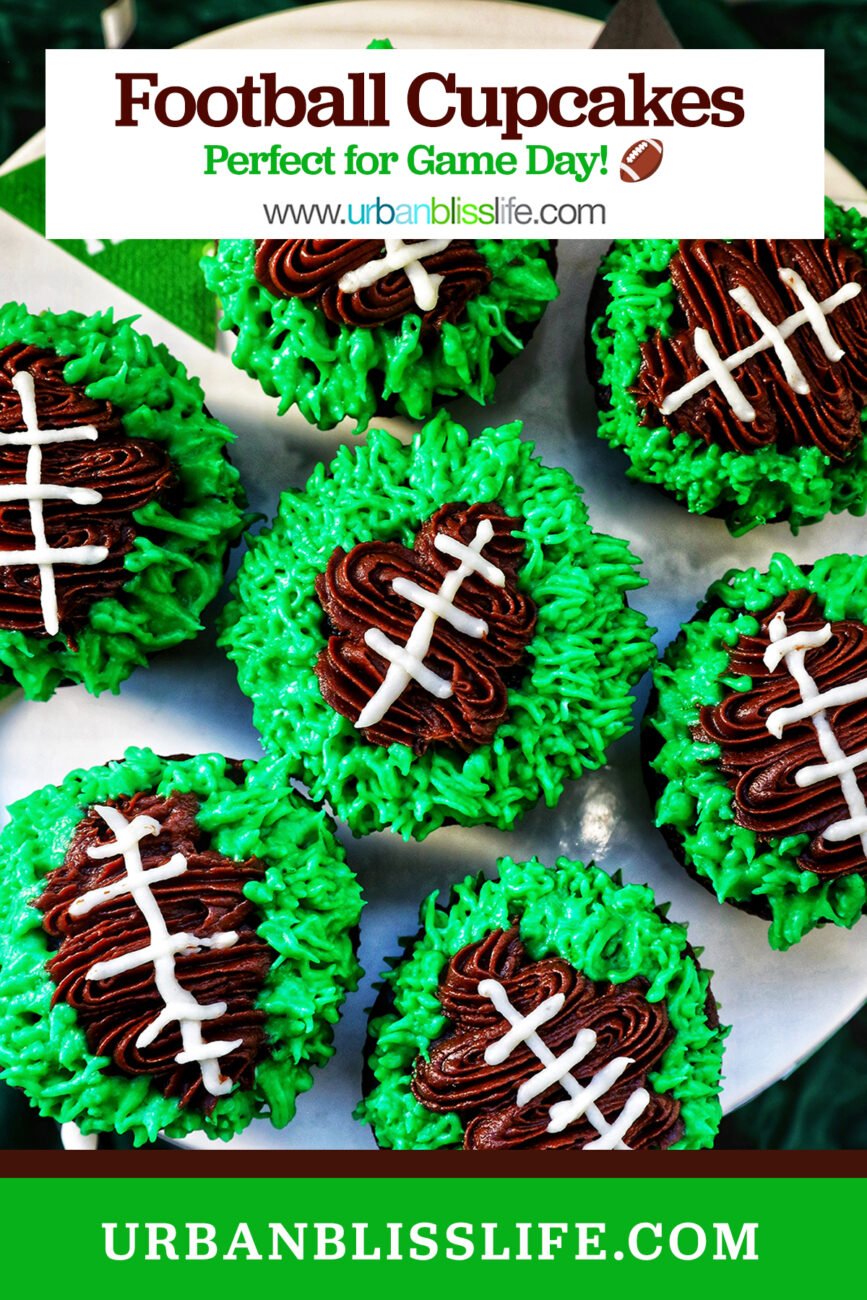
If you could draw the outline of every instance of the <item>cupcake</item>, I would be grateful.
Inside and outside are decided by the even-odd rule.
[[[768,919],[770,946],[784,951],[817,925],[853,926],[867,901],[867,557],[846,555],[827,556],[808,569],[777,553],[766,572],[733,570],[710,587],[704,604],[670,645],[659,665],[643,731],[648,778],[658,826],[687,870],[722,901]]]
[[[341,1003],[360,975],[353,944],[361,906],[360,891],[324,814],[289,790],[285,765],[238,763],[214,754],[162,759],[147,749],[128,749],[123,761],[76,772],[16,803],[0,839],[0,1076],[23,1091],[40,1113],[89,1134],[111,1131],[133,1135],[136,1146],[162,1133],[175,1139],[195,1131],[227,1140],[260,1115],[281,1128],[293,1118],[297,1096],[311,1086],[311,1066],[326,1063]]]
[[[692,1149],[712,1146],[720,1118],[720,1070],[724,1036],[708,980],[682,926],[668,921],[647,886],[622,885],[600,869],[562,858],[553,872],[536,860],[519,864],[506,857],[499,862],[499,879],[465,878],[442,908],[433,894],[421,906],[421,929],[388,973],[370,1020],[363,1100],[355,1115],[372,1126],[378,1146],[399,1149]]]
[[[371,431],[364,447],[340,449],[328,470],[320,465],[304,490],[284,493],[275,523],[251,541],[226,612],[221,642],[237,665],[241,689],[254,700],[254,722],[268,751],[287,758],[293,772],[359,836],[386,827],[418,840],[446,822],[508,828],[541,797],[555,806],[567,780],[603,763],[607,746],[632,726],[631,687],[653,661],[654,652],[644,616],[626,606],[625,594],[643,583],[625,543],[592,531],[579,488],[564,470],[543,465],[515,422],[472,439],[442,412],[405,446],[384,431]]]
[[[862,515],[867,507],[867,450],[863,439],[867,396],[867,222],[853,209],[847,212],[827,200],[824,240],[618,240],[604,257],[591,297],[587,336],[588,364],[599,397],[599,436],[627,453],[629,476],[659,486],[696,513],[721,516],[735,536],[767,522],[788,520],[793,532],[833,511]]]
[[[426,419],[443,401],[465,394],[484,405],[493,397],[496,371],[525,347],[548,302],[557,296],[553,248],[546,240],[416,240],[220,239],[215,254],[201,261],[206,283],[217,296],[222,310],[221,329],[237,333],[232,361],[259,382],[266,393],[279,398],[282,413],[295,403],[308,421],[325,430],[349,416],[363,429],[375,414],[400,414],[414,420]]]
[[[30,699],[47,699],[61,683],[82,683],[91,693],[113,690],[153,653],[194,637],[201,629],[201,614],[221,586],[228,546],[241,534],[244,500],[237,473],[224,454],[233,435],[206,411],[200,386],[168,351],[108,312],[86,317],[76,313],[30,315],[22,305],[0,306],[0,695],[19,685]]]

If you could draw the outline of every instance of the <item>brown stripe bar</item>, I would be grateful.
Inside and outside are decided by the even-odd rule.
[[[867,1172],[867,1151],[710,1151],[675,1154],[665,1152],[593,1153],[591,1158],[577,1160],[572,1152],[513,1152],[469,1153],[461,1151],[417,1152],[277,1151],[233,1151],[217,1149],[206,1152],[163,1150],[81,1152],[49,1151],[11,1151],[4,1153],[0,1171],[5,1177],[214,1177],[556,1177],[863,1177]]]

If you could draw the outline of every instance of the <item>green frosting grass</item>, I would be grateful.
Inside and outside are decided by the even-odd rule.
[[[867,508],[867,442],[863,441],[844,464],[835,464],[814,445],[779,450],[771,445],[750,453],[729,451],[686,433],[644,426],[631,390],[641,367],[640,346],[656,329],[669,336],[677,297],[667,271],[678,240],[616,240],[599,268],[610,296],[605,313],[592,324],[591,336],[601,369],[600,386],[610,390],[610,405],[599,413],[599,435],[613,446],[623,449],[630,460],[628,476],[655,484],[676,496],[694,513],[721,513],[735,537],[769,521],[788,520],[793,532],[831,512],[849,511],[862,516]],[[838,239],[867,257],[867,221],[853,209],[846,212],[827,199],[825,212],[826,236]]]
[[[318,466],[304,490],[285,493],[274,525],[251,541],[226,611],[221,642],[237,665],[241,689],[254,700],[254,721],[268,750],[286,756],[315,799],[326,799],[357,836],[389,826],[407,838],[421,839],[446,821],[509,828],[541,795],[549,806],[557,804],[566,779],[603,764],[607,745],[630,729],[632,717],[631,687],[655,659],[645,617],[627,606],[624,594],[642,584],[626,544],[591,530],[581,492],[565,470],[544,466],[515,423],[488,430],[473,439],[442,412],[405,446],[382,430],[371,431],[364,447],[340,449],[328,470]],[[509,714],[491,743],[466,755],[437,745],[420,757],[399,743],[385,748],[364,741],[353,724],[323,701],[315,671],[316,658],[326,643],[326,626],[313,586],[334,550],[374,538],[398,540],[410,548],[420,525],[446,502],[496,502],[510,515],[524,517],[525,562],[518,581],[538,605],[537,630],[528,650],[525,678],[508,692]]]
[[[254,270],[255,245],[253,240],[220,240],[216,253],[201,260],[206,284],[218,296],[223,312],[220,328],[237,332],[233,362],[257,380],[268,395],[279,397],[281,414],[296,402],[306,419],[326,430],[348,415],[358,421],[358,432],[385,406],[416,421],[428,417],[440,399],[466,393],[483,405],[494,395],[497,354],[515,355],[523,349],[525,329],[535,323],[559,291],[545,256],[549,241],[481,239],[475,242],[494,274],[486,290],[468,303],[457,324],[445,323],[440,331],[421,336],[421,316],[410,312],[394,325],[367,329],[332,324],[317,305],[294,298],[277,298],[257,282]]]
[[[283,763],[243,764],[247,779],[238,786],[226,759],[213,753],[185,759],[163,759],[146,749],[128,749],[123,761],[69,774],[59,786],[47,786],[14,805],[0,844],[0,1078],[23,1089],[40,1113],[61,1122],[73,1121],[86,1133],[110,1130],[132,1134],[137,1146],[162,1132],[177,1138],[197,1129],[214,1138],[228,1139],[259,1115],[267,1114],[276,1128],[286,1125],[294,1115],[297,1096],[312,1085],[310,1066],[324,1064],[333,1053],[332,1034],[346,990],[355,988],[360,974],[352,937],[362,906],[360,889],[324,814],[289,790],[289,773]],[[175,1099],[165,1098],[147,1075],[131,1078],[113,1071],[108,1058],[91,1056],[74,1010],[62,1001],[51,1007],[54,984],[45,967],[52,950],[32,901],[41,894],[44,877],[63,860],[74,831],[91,805],[138,792],[193,792],[200,802],[199,820],[215,850],[239,861],[257,855],[267,864],[265,879],[247,884],[243,893],[261,909],[259,932],[276,954],[256,1005],[265,1012],[269,1055],[257,1065],[254,1088],[219,1097],[210,1116],[180,1110]]]
[[[82,683],[90,692],[117,691],[122,681],[152,654],[198,635],[201,615],[222,584],[226,550],[244,528],[244,497],[237,471],[229,464],[224,450],[234,437],[225,426],[206,413],[201,386],[165,348],[133,329],[130,320],[115,321],[110,310],[87,317],[75,312],[31,314],[20,304],[0,305],[0,348],[18,341],[49,349],[69,359],[63,371],[67,383],[83,385],[89,397],[113,403],[130,438],[149,438],[164,446],[181,487],[181,504],[172,510],[152,501],[132,514],[139,533],[123,564],[130,575],[119,597],[95,601],[70,645],[63,636],[35,637],[18,631],[0,630],[0,693],[9,693],[17,682],[29,699],[47,700],[61,683]]]
[[[624,886],[597,867],[561,858],[552,871],[535,859],[522,864],[505,857],[499,861],[499,880],[469,877],[455,887],[449,908],[438,907],[435,893],[427,898],[420,911],[422,934],[384,980],[394,1000],[394,1009],[370,1023],[374,1049],[368,1065],[376,1082],[356,1111],[356,1117],[371,1124],[379,1146],[400,1149],[432,1149],[462,1145],[463,1128],[457,1114],[433,1114],[413,1097],[410,1086],[414,1062],[420,1055],[428,1060],[430,1046],[449,1028],[436,995],[445,964],[462,948],[518,919],[521,937],[533,960],[555,954],[595,981],[622,983],[639,975],[649,982],[648,1001],[665,1000],[674,1035],[656,1071],[649,1076],[651,1086],[680,1100],[685,1133],[676,1148],[692,1149],[712,1146],[721,1115],[718,1097],[723,1043],[728,1029],[709,1025],[705,1010],[710,974],[699,969],[689,953],[685,926],[668,922],[656,909],[651,888],[632,884]]]
[[[760,632],[760,615],[791,590],[806,589],[816,594],[829,621],[851,618],[867,623],[867,557],[843,555],[822,558],[808,572],[780,553],[773,555],[768,572],[732,570],[710,587],[706,599],[717,606],[707,617],[685,624],[680,635],[668,648],[654,675],[659,701],[644,723],[655,732],[661,747],[651,766],[667,783],[656,807],[656,824],[677,836],[688,866],[711,885],[720,902],[742,903],[753,899],[765,903],[773,914],[768,937],[773,949],[787,950],[815,926],[828,923],[851,928],[867,905],[867,880],[857,874],[821,882],[814,873],[799,869],[797,860],[811,838],[804,834],[761,840],[755,833],[734,823],[733,794],[717,764],[719,746],[693,740],[690,729],[698,723],[701,706],[718,704],[731,690],[750,690],[753,680],[729,672],[729,656],[739,637]]]

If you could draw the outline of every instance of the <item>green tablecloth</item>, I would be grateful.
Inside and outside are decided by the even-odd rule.
[[[125,240],[117,242],[96,238],[91,240],[58,240],[59,245],[144,304],[156,310],[207,346],[215,345],[216,313],[213,297],[206,290],[198,265],[206,240]],[[45,160],[41,158],[0,177],[0,207],[44,235],[45,187]]]
[[[749,46],[823,47],[827,50],[826,117],[828,149],[867,183],[867,0],[759,0],[730,6],[719,0],[662,0],[662,6],[683,44],[693,48]],[[776,1149],[867,1149],[867,1107],[864,1080],[867,1075],[867,1009],[796,1073],[724,1122],[718,1146]],[[0,56],[4,60],[0,96],[0,158],[4,158],[43,125],[45,47],[101,47],[100,11],[108,0],[29,0],[0,0]],[[200,246],[192,241],[147,242],[148,258],[141,258],[142,241],[132,241],[89,254],[82,241],[66,241],[67,249],[205,342],[212,339],[212,308],[193,273]],[[141,48],[168,47],[245,18],[293,7],[285,0],[165,0],[137,0],[138,24],[130,45]],[[36,1118],[22,1100],[0,1085],[0,1148],[57,1146],[56,1126]],[[44,170],[38,163],[10,178],[0,178],[0,205],[39,229]],[[556,7],[603,18],[611,7],[604,0],[549,0]],[[94,183],[112,184],[94,168]]]

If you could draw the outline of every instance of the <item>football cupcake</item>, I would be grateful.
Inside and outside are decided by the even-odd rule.
[[[201,628],[200,616],[221,585],[227,549],[244,527],[243,496],[237,474],[224,453],[233,435],[206,411],[200,386],[166,350],[108,312],[87,317],[75,313],[30,315],[20,304],[0,306],[0,694],[19,685],[30,699],[47,699],[61,683],[83,683],[92,693],[113,690],[151,654],[195,636]]]
[[[222,642],[237,665],[241,689],[254,700],[254,720],[267,750],[288,758],[293,772],[358,835],[389,827],[417,840],[446,822],[508,828],[539,798],[556,805],[567,779],[602,764],[608,744],[632,726],[631,689],[655,655],[644,616],[626,606],[625,595],[642,583],[625,543],[592,531],[580,491],[565,470],[543,466],[514,423],[473,438],[441,413],[406,446],[382,431],[371,431],[364,447],[341,449],[328,470],[319,466],[304,490],[285,493],[274,525],[252,540],[225,614]]]
[[[560,858],[554,872],[535,860],[521,864],[502,858],[497,880],[467,877],[442,908],[432,894],[421,907],[421,929],[386,976],[369,1025],[364,1099],[355,1114],[371,1125],[378,1145],[389,1148],[494,1150],[528,1148],[556,1150],[691,1149],[712,1146],[720,1118],[719,1091],[723,1037],[708,977],[687,941],[685,927],[667,921],[647,886],[623,885],[598,868]]]
[[[237,334],[232,360],[260,383],[265,392],[280,399],[281,413],[295,403],[309,421],[326,430],[348,415],[363,429],[375,414],[395,413],[417,420],[427,418],[443,401],[465,393],[483,405],[493,398],[496,370],[523,349],[548,302],[557,296],[552,245],[541,240],[416,240],[220,239],[215,254],[201,261],[206,282],[222,306],[221,328]]]
[[[867,505],[867,450],[863,439],[867,397],[867,222],[853,209],[847,213],[828,200],[825,240],[616,240],[603,260],[591,298],[588,322],[588,362],[600,406],[599,434],[628,455],[630,476],[657,485],[698,513],[721,516],[736,536],[764,523],[787,520],[794,531],[835,511],[863,514]]]
[[[785,950],[818,925],[853,926],[867,900],[867,557],[836,554],[804,569],[777,553],[766,572],[733,570],[710,588],[704,604],[663,656],[644,726],[644,746],[657,823],[687,870],[725,901],[770,920],[770,946]]]
[[[122,762],[72,773],[58,786],[48,786],[15,804],[0,843],[0,1078],[22,1089],[41,1114],[90,1134],[108,1131],[131,1134],[137,1145],[159,1134],[178,1138],[195,1130],[225,1140],[263,1114],[278,1128],[292,1120],[297,1096],[311,1086],[310,1066],[327,1062],[341,1002],[360,974],[353,948],[361,904],[360,891],[324,814],[290,791],[284,764],[235,763],[215,754],[164,759],[145,749],[130,749]]]

